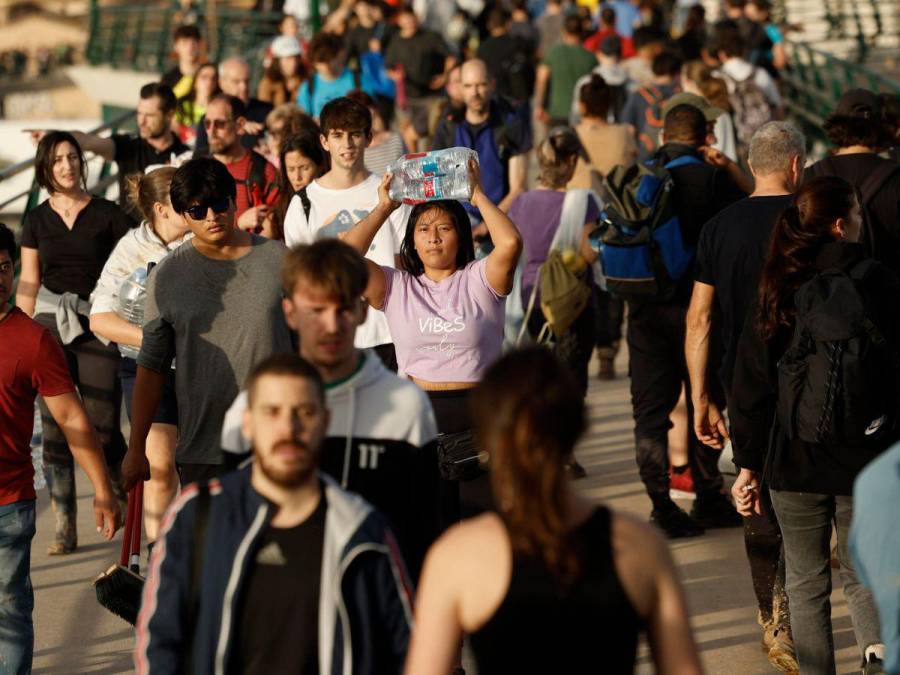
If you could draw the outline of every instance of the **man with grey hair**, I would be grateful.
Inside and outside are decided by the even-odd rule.
[[[246,120],[241,138],[241,145],[248,149],[252,150],[262,141],[265,131],[265,121],[268,114],[273,109],[271,104],[250,96],[250,68],[246,60],[240,57],[230,57],[219,64],[218,72],[220,89],[227,95],[234,96],[241,100],[246,106],[245,116]],[[206,156],[209,152],[205,115],[199,122],[194,156]]]
[[[691,384],[695,433],[704,444],[721,448],[729,435],[724,416],[708,396],[708,372],[714,300],[718,306],[724,350],[718,373],[726,393],[726,402],[730,395],[738,342],[745,323],[756,307],[756,296],[772,228],[801,182],[805,160],[805,140],[801,132],[786,122],[777,121],[764,124],[751,139],[748,162],[756,185],[750,196],[721,211],[703,227],[698,244],[693,291],[688,312],[685,350]],[[759,621],[764,631],[763,641],[770,661],[780,670],[797,670],[790,633],[790,625],[784,586],[784,569],[779,564],[781,556],[781,533],[769,508],[765,513],[744,519],[745,541],[754,589],[759,604]],[[742,471],[732,489],[733,494],[757,488]]]

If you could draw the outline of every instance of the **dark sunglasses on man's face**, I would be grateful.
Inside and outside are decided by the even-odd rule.
[[[214,120],[210,119],[204,119],[204,128],[209,129],[214,127],[218,130],[223,130],[230,124],[232,120],[226,120],[218,119]]]
[[[184,213],[195,220],[201,220],[206,219],[207,211],[210,207],[216,214],[224,213],[228,210],[230,203],[228,198],[222,198],[202,205],[198,205],[187,208]]]

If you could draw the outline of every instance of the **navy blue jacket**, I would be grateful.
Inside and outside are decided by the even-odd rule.
[[[377,675],[402,672],[410,634],[412,595],[398,547],[382,516],[359,496],[342,491],[328,476],[321,476],[327,505],[320,594],[318,650],[320,675]],[[192,660],[192,675],[229,674],[240,596],[260,540],[274,513],[273,505],[251,487],[250,466],[210,482],[210,506]],[[185,672],[184,660],[191,634],[186,623],[196,505],[197,485],[187,486],[167,513],[160,536],[154,548],[136,627],[135,667],[138,674],[153,672],[170,673]]]

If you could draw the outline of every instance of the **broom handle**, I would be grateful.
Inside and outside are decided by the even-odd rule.
[[[130,562],[135,565],[139,564],[142,522],[143,481],[141,480],[136,483],[134,490],[135,494],[135,506],[132,519],[131,541],[130,548],[131,558]]]
[[[134,497],[136,486],[130,492],[128,496],[126,516],[124,525],[124,529],[120,554],[119,564],[127,567],[131,543],[133,513],[135,507],[136,501]]]

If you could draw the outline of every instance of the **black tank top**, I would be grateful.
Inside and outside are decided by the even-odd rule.
[[[541,560],[524,556],[515,556],[508,592],[494,615],[470,637],[479,675],[545,673],[633,673],[637,643],[643,623],[626,595],[615,570],[612,554],[609,510],[599,506],[584,523],[572,532],[572,544],[581,551],[581,575],[575,583],[563,588]]]

